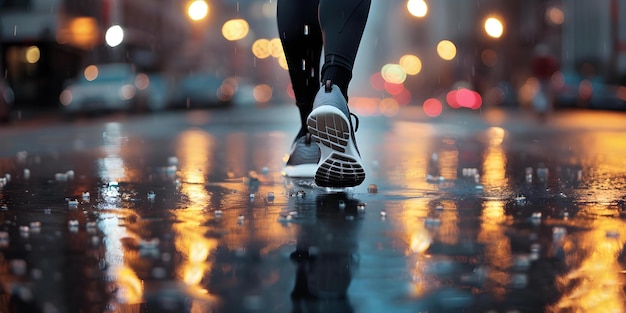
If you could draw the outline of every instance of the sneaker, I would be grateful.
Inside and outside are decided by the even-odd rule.
[[[289,158],[283,171],[283,175],[287,177],[302,178],[310,178],[314,177],[320,157],[320,150],[317,144],[312,143],[311,134],[307,132],[307,134],[296,139],[293,144]]]
[[[321,155],[315,174],[315,182],[318,186],[336,188],[354,187],[361,184],[365,178],[365,172],[356,143],[353,125],[350,116],[356,116],[350,113],[346,101],[339,88],[329,80],[319,91],[314,101],[313,110],[308,116],[307,125],[313,139],[320,147]]]

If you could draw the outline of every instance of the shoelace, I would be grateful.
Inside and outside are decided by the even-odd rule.
[[[359,123],[359,119],[357,115],[351,112],[350,111],[351,123],[352,125],[352,119],[353,117],[356,122],[356,126],[350,125],[353,126],[354,132],[358,131]]]

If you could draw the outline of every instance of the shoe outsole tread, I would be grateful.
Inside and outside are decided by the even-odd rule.
[[[353,187],[361,184],[365,178],[365,172],[356,148],[351,137],[351,133],[349,123],[343,116],[344,114],[336,108],[332,107],[320,107],[312,112],[307,121],[307,125],[313,140],[320,145],[321,153],[321,158],[315,174],[315,182],[318,186],[327,187]]]

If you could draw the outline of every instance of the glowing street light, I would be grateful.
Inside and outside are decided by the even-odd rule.
[[[407,8],[410,14],[416,17],[424,17],[427,15],[428,11],[428,7],[427,3],[423,0],[408,0],[407,4]]]
[[[113,25],[115,26],[112,26],[106,31],[105,36],[105,40],[107,44],[111,47],[115,47],[119,45],[123,42],[124,36],[124,31],[121,26],[117,25]]]
[[[198,21],[203,19],[207,16],[209,11],[209,7],[206,1],[202,0],[194,0],[188,5],[187,12],[188,16],[194,21]]]
[[[504,26],[502,22],[498,18],[494,17],[490,17],[485,20],[484,27],[485,31],[490,37],[495,38],[500,38],[503,34],[504,30]]]

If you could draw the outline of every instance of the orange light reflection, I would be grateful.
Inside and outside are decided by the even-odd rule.
[[[606,218],[591,223],[591,230],[569,234],[563,247],[568,257],[567,264],[576,263],[573,270],[562,276],[557,277],[557,283],[560,288],[565,291],[561,299],[554,305],[550,307],[548,312],[584,312],[589,313],[626,312],[626,305],[624,301],[623,283],[620,279],[622,268],[616,259],[626,243],[625,236],[626,223],[622,220]],[[569,290],[568,286],[575,286]]]
[[[219,242],[214,238],[208,238],[204,235],[210,230],[207,224],[210,215],[206,213],[206,207],[210,204],[211,197],[206,188],[206,178],[212,164],[213,138],[201,130],[190,130],[181,134],[178,140],[177,156],[180,161],[181,193],[187,197],[188,203],[186,208],[172,211],[178,222],[173,224],[173,230],[176,235],[174,244],[182,259],[177,270],[177,275],[195,294],[204,295],[208,293],[201,285],[203,280],[211,270],[213,264],[210,258],[211,252],[217,248]],[[197,303],[192,305],[201,307],[206,302]]]

